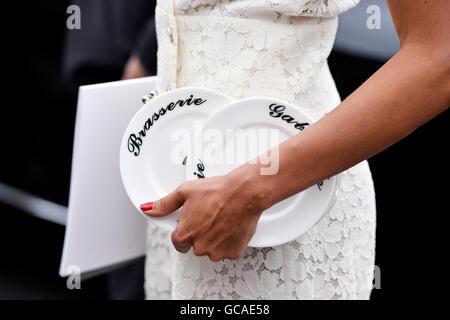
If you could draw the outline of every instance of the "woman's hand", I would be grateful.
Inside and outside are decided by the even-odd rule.
[[[225,176],[214,177],[185,182],[174,191],[165,197],[155,202],[141,205],[142,211],[149,216],[156,217],[165,216],[182,207],[179,222],[171,237],[174,247],[180,252],[185,253],[189,251],[192,245],[194,254],[198,256],[208,255],[212,261],[218,261],[222,259],[237,259],[242,255],[255,231],[257,223],[264,208],[262,202],[262,195],[254,184],[244,175],[237,176],[229,174]]]
[[[121,79],[121,80],[136,79],[134,78],[146,77],[151,75],[146,69],[137,55],[134,55],[130,57],[125,66],[123,72]]]

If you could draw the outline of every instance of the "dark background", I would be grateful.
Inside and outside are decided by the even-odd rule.
[[[34,1],[25,3],[3,4],[2,33],[2,87],[0,181],[64,205],[68,203],[74,122],[76,111],[76,97],[61,79],[62,48],[68,1],[40,2]],[[433,298],[442,278],[437,273],[442,270],[444,256],[442,239],[443,227],[443,216],[449,213],[448,188],[447,184],[449,156],[443,151],[449,147],[447,131],[448,111],[428,123],[399,143],[369,160],[376,188],[377,206],[377,230],[376,263],[381,268],[381,290],[373,290],[372,299]],[[82,289],[69,291],[66,287],[65,279],[59,278],[58,271],[64,236],[64,227],[34,217],[0,203],[0,299],[107,299],[105,276],[82,281]],[[383,63],[333,51],[328,61],[342,99],[346,97],[380,67]],[[396,126],[393,121],[385,126]]]

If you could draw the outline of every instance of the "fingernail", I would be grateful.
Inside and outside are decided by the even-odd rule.
[[[154,202],[147,202],[149,203],[145,203],[140,206],[140,208],[143,212],[147,212],[152,210],[154,205]]]

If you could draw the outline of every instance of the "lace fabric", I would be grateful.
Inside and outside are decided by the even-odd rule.
[[[277,21],[282,16],[297,16],[328,17],[335,16],[357,5],[360,0],[175,0],[175,13],[183,15],[212,15],[245,18],[257,18],[255,19],[268,18]]]
[[[201,86],[220,91],[236,99],[255,95],[275,97],[296,104],[319,118],[339,104],[340,100],[326,61],[332,46],[337,27],[337,14],[356,4],[355,1],[225,0],[202,0],[198,1],[176,0],[174,8],[170,8],[168,0],[159,0],[155,16],[158,39],[158,88],[162,91],[175,87]],[[290,243],[271,248],[248,248],[242,257],[234,261],[211,262],[207,257],[195,257],[191,251],[184,255],[175,251],[170,242],[170,234],[149,222],[148,231],[145,292],[148,299],[369,299],[374,269],[376,212],[374,188],[368,163],[364,161],[342,173],[342,180],[334,204],[321,220],[306,233]],[[275,6],[283,18],[269,19]],[[171,27],[176,41],[171,41],[166,26]]]

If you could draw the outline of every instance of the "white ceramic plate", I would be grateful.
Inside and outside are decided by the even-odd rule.
[[[313,123],[314,119],[299,107],[280,100],[267,97],[252,97],[235,101],[211,115],[204,121],[203,134],[204,140],[203,151],[195,156],[196,160],[186,166],[186,174],[187,180],[197,179],[202,176],[208,177],[224,175],[236,167],[253,159],[259,154],[263,153],[287,139],[299,133]],[[315,224],[329,208],[334,200],[339,176],[335,176],[309,188],[298,194],[286,199],[263,212],[258,224],[256,231],[248,246],[263,247],[279,245],[290,241],[301,235]]]
[[[135,115],[130,122],[124,134],[120,149],[120,168],[122,180],[126,191],[130,199],[140,213],[140,204],[157,200],[171,192],[180,184],[185,181],[185,167],[182,162],[186,154],[184,149],[193,135],[194,129],[200,127],[205,118],[233,100],[221,93],[206,88],[190,87],[183,87],[163,93],[146,103]],[[176,226],[179,213],[175,213],[161,218],[151,218],[155,223],[168,230],[173,230]]]

